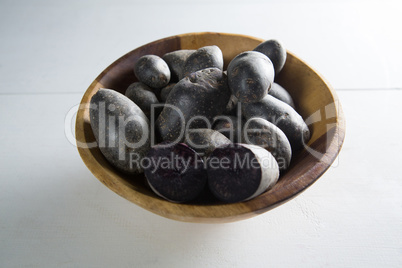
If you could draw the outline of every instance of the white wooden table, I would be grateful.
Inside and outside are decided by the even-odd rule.
[[[0,267],[320,267],[402,267],[402,213],[401,136],[402,63],[401,6],[397,1],[372,2],[360,1],[309,1],[303,4],[296,1],[217,1],[205,0],[201,3],[173,0],[168,2],[158,1],[50,1],[0,1],[0,138]],[[312,186],[298,197],[275,209],[252,219],[228,224],[199,224],[176,222],[150,213],[120,197],[102,185],[83,164],[75,147],[70,142],[74,123],[69,120],[73,106],[78,105],[84,92],[94,78],[115,59],[141,45],[170,35],[199,31],[214,31],[245,34],[268,39],[280,38],[291,51],[305,60],[326,77],[338,92],[346,117],[346,139],[339,157],[328,171]]]

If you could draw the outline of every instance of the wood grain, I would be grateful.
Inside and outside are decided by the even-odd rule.
[[[143,55],[148,54],[162,55],[168,52],[180,49],[195,49],[207,45],[216,45],[220,47],[224,55],[225,67],[232,58],[242,51],[251,50],[264,40],[253,37],[233,34],[204,32],[184,34],[161,39],[133,50],[115,61],[96,78],[86,91],[81,101],[82,107],[77,114],[76,127],[76,136],[79,152],[84,162],[92,173],[106,186],[124,198],[148,210],[161,216],[180,221],[213,223],[222,222],[229,222],[246,219],[265,212],[291,199],[314,183],[329,167],[339,153],[345,136],[345,122],[341,106],[335,92],[324,78],[300,59],[288,51],[287,60],[284,68],[275,80],[287,89],[294,99],[298,110],[304,118],[312,122],[309,126],[312,133],[312,137],[308,144],[307,149],[295,156],[288,171],[282,175],[279,181],[272,189],[249,201],[235,204],[225,204],[211,201],[206,197],[201,197],[190,204],[177,204],[169,202],[158,197],[146,186],[144,175],[130,176],[118,172],[108,163],[96,146],[85,148],[87,144],[93,145],[95,140],[89,122],[88,104],[93,94],[100,88],[111,88],[123,93],[130,83],[136,81],[132,68],[136,60]]]

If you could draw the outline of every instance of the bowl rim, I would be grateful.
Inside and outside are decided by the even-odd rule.
[[[116,178],[115,171],[105,168],[96,160],[91,152],[92,149],[83,147],[77,145],[78,151],[84,163],[94,176],[110,189],[126,199],[149,211],[164,217],[176,220],[190,222],[197,222],[216,223],[237,221],[249,218],[258,215],[276,207],[292,199],[302,192],[320,178],[325,171],[330,167],[338,155],[342,147],[345,135],[345,120],[341,104],[335,91],[325,78],[313,68],[291,52],[287,50],[288,55],[297,59],[313,72],[324,83],[332,98],[337,104],[335,108],[337,117],[336,123],[333,128],[333,137],[323,157],[325,161],[317,161],[312,169],[308,170],[304,175],[289,186],[289,194],[276,200],[267,204],[263,202],[253,202],[254,199],[244,202],[232,204],[219,204],[207,205],[208,209],[201,209],[206,206],[191,204],[180,204],[167,201],[156,196],[150,196],[134,189],[133,185],[123,179]],[[150,45],[162,42],[174,38],[183,38],[195,36],[212,35],[221,35],[252,39],[259,42],[266,40],[246,35],[228,33],[206,32],[193,32],[162,38],[139,47],[125,54],[116,60],[101,72],[91,84],[85,92],[81,100],[80,105],[84,105],[86,108],[77,110],[75,137],[77,142],[85,140],[84,123],[84,111],[89,108],[87,104],[94,92],[96,86],[109,71],[123,60],[134,51]],[[233,205],[237,209],[230,209]]]

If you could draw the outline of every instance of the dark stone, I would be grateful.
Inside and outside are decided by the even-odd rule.
[[[218,115],[222,114],[230,97],[230,91],[227,85],[227,79],[221,70],[214,68],[209,68],[198,71],[179,81],[172,90],[168,97],[164,108],[156,122],[156,127],[164,141],[179,141],[183,140],[185,128],[188,124],[188,128],[211,128],[213,118]],[[197,116],[202,118],[196,118]]]
[[[183,72],[183,78],[188,75],[192,73],[203,69],[210,68],[217,68],[223,71],[223,64],[224,64],[222,52],[218,46],[212,45],[214,46],[207,46],[200,48],[189,56],[186,61],[184,65]]]
[[[277,181],[279,177],[279,169],[275,159],[267,150],[257,146],[242,144],[232,144],[216,148],[208,159],[207,163],[208,183],[209,188],[214,195],[222,201],[230,203],[245,201],[254,198],[273,186]]]
[[[207,157],[218,147],[224,145],[230,144],[231,142],[227,137],[215,130],[209,129],[203,128],[205,129],[189,129],[185,136],[185,143],[190,147],[196,151],[199,155]]]
[[[183,77],[183,71],[184,65],[187,59],[192,53],[196,51],[197,50],[179,50],[171,52],[165,54],[162,58],[168,65],[171,72],[171,82],[176,82],[182,79]]]
[[[295,105],[293,99],[286,89],[285,89],[280,85],[274,82],[271,88],[268,93],[270,95],[286,103],[292,107],[294,109],[295,109]]]
[[[260,52],[252,51],[247,51],[238,55],[229,63],[227,71],[228,73],[228,81],[232,94],[237,98],[239,102],[246,103],[255,102],[260,100],[265,97],[272,85],[274,78],[274,71],[273,66],[269,58]]]
[[[152,88],[157,89],[161,88],[165,86],[169,83],[171,75],[169,68],[166,62],[161,58],[155,55],[144,55],[138,59],[134,66],[134,71],[135,75],[140,82],[142,82]]]
[[[181,143],[176,144],[160,144],[152,147],[147,156],[147,163],[144,167],[144,172],[150,187],[156,194],[172,202],[187,202],[196,198],[205,188],[207,180],[207,175],[202,158],[192,149],[186,145]]]
[[[150,120],[152,106],[158,104],[159,104],[159,102],[155,94],[151,88],[144,84],[140,82],[135,82],[128,87],[125,93],[126,96],[141,108],[141,109]],[[156,108],[154,107],[155,118],[158,118],[157,117],[161,111],[161,107]]]
[[[285,48],[281,42],[278,40],[272,39],[264,42],[257,46],[254,50],[262,53],[266,55],[272,62],[275,70],[275,74],[277,74],[282,70],[284,66],[286,61],[287,53]]]
[[[291,145],[293,154],[303,148],[304,144],[306,144],[310,138],[310,131],[303,119],[292,107],[270,95],[266,95],[263,99],[258,102],[243,104],[242,107],[243,116],[247,119],[255,117],[262,118],[274,124],[284,132]]]
[[[99,89],[97,93],[92,96],[90,103],[90,123],[99,148],[102,153],[109,162],[118,169],[127,173],[139,173],[143,171],[140,166],[136,164],[135,160],[138,162],[144,157],[150,148],[149,129],[149,122],[147,117],[138,106],[125,96],[111,89]]]
[[[290,163],[292,155],[291,146],[285,134],[277,127],[273,124],[266,120],[261,118],[251,118],[245,123],[244,127],[243,136],[244,134],[243,142],[248,144],[252,144],[260,146],[269,151],[273,155],[277,162],[280,170],[286,170]]]

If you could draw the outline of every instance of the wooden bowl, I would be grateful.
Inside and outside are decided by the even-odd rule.
[[[312,184],[326,171],[338,155],[344,139],[345,131],[344,116],[337,95],[325,79],[304,62],[289,51],[285,67],[277,77],[276,81],[288,90],[294,99],[298,111],[309,125],[312,136],[305,149],[295,156],[287,172],[281,175],[280,180],[272,189],[249,201],[232,204],[226,204],[201,198],[189,204],[182,204],[172,203],[157,196],[146,186],[144,175],[129,176],[119,172],[111,166],[103,156],[98,148],[90,125],[88,103],[95,92],[100,88],[110,88],[124,93],[129,84],[133,83],[136,79],[133,73],[133,65],[140,56],[147,54],[153,54],[161,56],[168,52],[181,49],[195,49],[208,45],[217,45],[222,50],[226,67],[232,58],[241,52],[253,49],[264,40],[248,36],[234,34],[205,32],[184,34],[165,38],[145,45],[134,50],[121,57],[104,70],[93,82],[86,91],[82,99],[76,122],[76,137],[78,150],[84,162],[92,173],[106,186],[124,198],[152,212],[171,219],[189,222],[205,222],[209,223],[237,221],[256,216],[280,205],[294,197]]]

